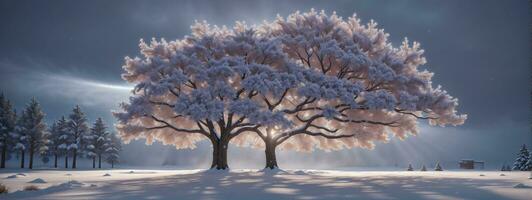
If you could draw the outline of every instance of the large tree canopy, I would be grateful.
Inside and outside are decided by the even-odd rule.
[[[411,45],[406,39],[399,48],[394,48],[387,39],[388,35],[372,21],[364,26],[356,16],[344,19],[335,14],[329,15],[312,11],[305,13],[296,12],[285,19],[280,17],[276,20],[251,27],[238,21],[233,28],[211,26],[204,22],[197,22],[192,27],[192,35],[176,41],[153,40],[148,44],[141,40],[140,45],[142,57],[126,58],[124,79],[136,85],[129,102],[122,104],[122,111],[114,112],[119,121],[117,128],[121,136],[126,142],[135,138],[146,138],[149,144],[155,139],[180,148],[194,148],[197,141],[208,139],[213,143],[213,168],[226,169],[227,146],[229,142],[243,146],[266,147],[267,167],[276,167],[275,147],[305,151],[317,148],[328,150],[357,147],[373,148],[373,141],[387,141],[389,133],[400,138],[418,133],[418,119],[427,119],[431,125],[461,125],[467,117],[456,113],[458,102],[439,86],[435,88],[431,84],[432,73],[417,68],[426,62],[419,44],[415,42]]]

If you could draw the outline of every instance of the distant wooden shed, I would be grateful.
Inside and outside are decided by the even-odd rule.
[[[471,159],[464,159],[459,162],[460,169],[484,169],[485,162],[483,161],[475,161]]]

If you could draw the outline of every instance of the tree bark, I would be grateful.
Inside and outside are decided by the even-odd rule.
[[[30,156],[29,160],[30,158],[29,163],[29,169],[33,169],[33,162],[34,152],[34,148],[33,143],[31,146],[30,144],[29,158]]]
[[[24,164],[25,154],[24,150],[21,150],[21,160],[20,167],[23,168],[24,168]]]
[[[73,153],[73,157],[72,168],[74,169],[78,166],[76,165],[77,163],[77,149],[74,149]]]
[[[54,153],[54,168],[57,168],[58,166],[58,157],[57,153]]]
[[[265,168],[274,169],[278,168],[278,166],[276,158],[276,154],[275,149],[277,145],[273,144],[270,142],[266,142],[265,149],[266,160],[266,164]]]
[[[98,157],[98,168],[101,168],[101,154],[99,154]]]
[[[68,168],[68,152],[65,156],[65,168]]]
[[[96,168],[95,166],[97,165],[95,165],[96,161],[96,157],[93,157],[93,166],[91,167]]]
[[[1,161],[0,166],[0,168],[5,168],[5,164],[7,155],[7,146],[5,143],[2,147],[2,157],[0,163]]]
[[[213,144],[212,143],[213,149],[213,158],[211,166],[211,169],[224,170],[229,168],[227,162],[227,160],[228,140],[224,138],[220,139],[220,141],[216,141],[212,140]]]

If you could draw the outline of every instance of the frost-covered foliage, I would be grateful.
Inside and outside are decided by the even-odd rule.
[[[112,166],[112,167],[119,162],[120,158],[119,154],[121,150],[121,141],[119,137],[118,139],[118,136],[114,134],[109,134],[106,140],[106,144],[105,145],[106,147],[105,152],[106,158],[106,162],[110,163]]]
[[[529,155],[526,163],[525,163],[523,168],[529,171],[531,171],[532,169],[532,153],[529,152]]]
[[[48,148],[48,154],[54,156],[54,167],[57,167],[57,157],[62,155],[66,155],[68,151],[68,147],[72,142],[69,132],[68,122],[65,118],[64,116],[58,120],[53,123],[49,130],[50,134]]]
[[[86,149],[88,157],[95,159],[98,158],[98,163],[101,168],[101,156],[106,153],[107,148],[110,146],[111,136],[109,132],[108,133],[107,128],[102,119],[103,118],[98,118],[91,128],[90,131],[90,135],[89,139],[87,143]]]
[[[68,129],[71,142],[67,147],[68,151],[72,153],[73,158],[72,163],[72,168],[76,168],[77,162],[77,158],[78,154],[83,153],[84,147],[85,149],[86,142],[89,138],[87,137],[89,129],[87,124],[87,120],[85,114],[81,110],[80,106],[76,106],[72,111],[72,112],[69,116],[68,125]]]
[[[16,148],[28,150],[30,156],[29,167],[32,168],[33,166],[33,157],[34,153],[42,153],[48,150],[48,141],[49,133],[46,129],[46,125],[44,119],[45,114],[43,113],[39,103],[33,98],[23,111],[18,121],[17,127],[17,131],[20,136],[19,141]]]
[[[530,153],[526,147],[527,146],[523,144],[519,152],[515,161],[512,169],[515,170],[519,170],[523,171],[532,170],[529,165],[530,164],[529,160],[530,156]]]
[[[5,168],[5,163],[8,158],[11,151],[16,143],[16,135],[15,131],[16,121],[16,112],[14,111],[10,101],[5,98],[4,94],[0,94],[0,149],[1,153],[0,168]]]
[[[198,22],[192,26],[192,35],[179,40],[172,41],[152,39],[149,43],[141,40],[139,45],[142,56],[133,58],[126,57],[122,78],[136,85],[128,103],[122,103],[122,110],[114,113],[119,122],[116,126],[120,135],[126,142],[136,138],[146,138],[149,144],[155,139],[180,148],[195,148],[195,143],[203,139],[210,139],[216,152],[218,143],[232,142],[239,145],[263,146],[265,142],[287,149],[309,151],[315,148],[330,150],[356,147],[373,148],[373,141],[388,141],[388,132],[400,138],[418,133],[417,119],[427,119],[431,125],[459,125],[464,123],[466,116],[457,114],[458,101],[438,86],[434,88],[431,81],[433,73],[417,68],[426,63],[419,43],[410,44],[406,39],[399,48],[394,48],[387,39],[388,35],[372,21],[364,26],[356,16],[344,19],[335,14],[329,15],[312,11],[305,13],[297,12],[285,18],[279,17],[273,22],[268,22],[252,27],[238,21],[233,28],[211,26],[204,22]]]

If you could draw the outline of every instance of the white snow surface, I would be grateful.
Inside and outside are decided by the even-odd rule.
[[[29,176],[21,176],[12,179],[0,178],[0,182],[8,187],[11,193],[0,196],[0,199],[123,199],[131,200],[140,199],[253,199],[413,199],[530,199],[532,192],[532,180],[528,178],[530,172],[513,171],[505,172],[505,176],[500,176],[500,171],[444,171],[440,172],[430,171],[423,172],[417,171],[346,171],[324,170],[246,170],[242,169],[226,171],[206,170],[150,170],[142,169],[88,170],[51,170],[47,169],[29,170],[8,169],[0,171],[0,177],[6,177],[15,173],[23,172]],[[33,178],[29,177],[38,177],[48,182],[39,184],[40,191],[21,191]],[[106,173],[113,176],[101,176]]]

